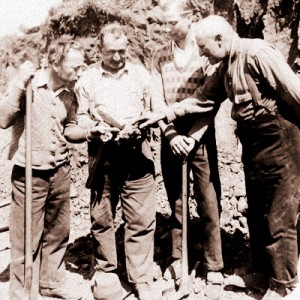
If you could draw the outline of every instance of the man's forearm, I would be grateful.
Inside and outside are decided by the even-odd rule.
[[[214,108],[215,102],[213,101],[208,100],[202,101],[196,98],[187,98],[183,100],[184,101],[174,103],[174,104],[164,110],[163,113],[165,114],[167,123],[169,123],[173,121],[178,117],[182,117],[188,114],[201,113],[211,112]]]
[[[84,128],[80,126],[75,122],[70,122],[65,126],[64,135],[67,140],[68,141],[72,143],[79,143],[84,142],[87,140],[87,136],[89,131],[89,128]]]

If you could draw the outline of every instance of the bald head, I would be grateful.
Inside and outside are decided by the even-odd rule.
[[[217,15],[211,15],[199,21],[195,24],[196,32],[197,35],[200,35],[208,37],[220,35],[225,36],[231,36],[236,33],[235,32],[232,27],[225,18]]]
[[[199,21],[194,25],[196,41],[199,47],[202,51],[204,55],[208,57],[211,63],[215,63],[220,61],[224,59],[228,56],[230,50],[232,38],[236,35],[235,31],[233,29],[226,19],[220,16],[215,15],[211,15]]]

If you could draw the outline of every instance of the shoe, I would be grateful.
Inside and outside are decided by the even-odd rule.
[[[63,288],[40,288],[40,295],[44,297],[48,297],[60,299],[73,300],[78,300],[83,299],[81,295],[80,297],[77,290],[76,293],[74,293]]]
[[[242,277],[235,274],[230,276],[225,279],[224,280],[224,285],[231,285],[236,286],[242,288],[252,288],[260,290],[262,292],[266,291],[268,289],[269,285],[268,279],[261,273],[256,272],[258,273],[252,273],[242,276]]]
[[[223,281],[224,283],[224,278],[221,272],[217,271],[208,271],[207,274],[207,283],[209,284],[222,285]]]
[[[261,300],[276,300],[285,298],[286,294],[287,296],[287,291],[285,287],[283,286],[270,286],[270,287],[265,294]]]
[[[134,284],[134,288],[137,294],[139,300],[161,300],[162,298],[162,293],[161,289],[157,286],[154,287],[153,283],[144,282],[142,283],[138,283]]]
[[[112,299],[123,299],[127,297],[131,293],[131,289],[128,285],[123,282],[121,282],[117,274],[112,272],[105,273],[105,272],[96,271],[91,281],[91,289],[95,300]]]
[[[180,279],[181,275],[181,261],[180,259],[176,259],[165,271],[163,277],[166,280],[174,279],[176,280]]]
[[[287,296],[284,298],[287,300],[299,300],[300,298],[300,285],[298,282],[295,286],[288,288],[286,288],[287,292]]]

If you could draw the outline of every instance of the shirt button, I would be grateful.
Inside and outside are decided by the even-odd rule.
[[[55,159],[51,158],[49,161],[49,162],[51,166],[55,166]]]

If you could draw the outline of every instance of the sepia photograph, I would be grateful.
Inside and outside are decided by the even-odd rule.
[[[0,300],[182,300],[300,300],[300,207],[300,2],[295,0],[0,0]]]

